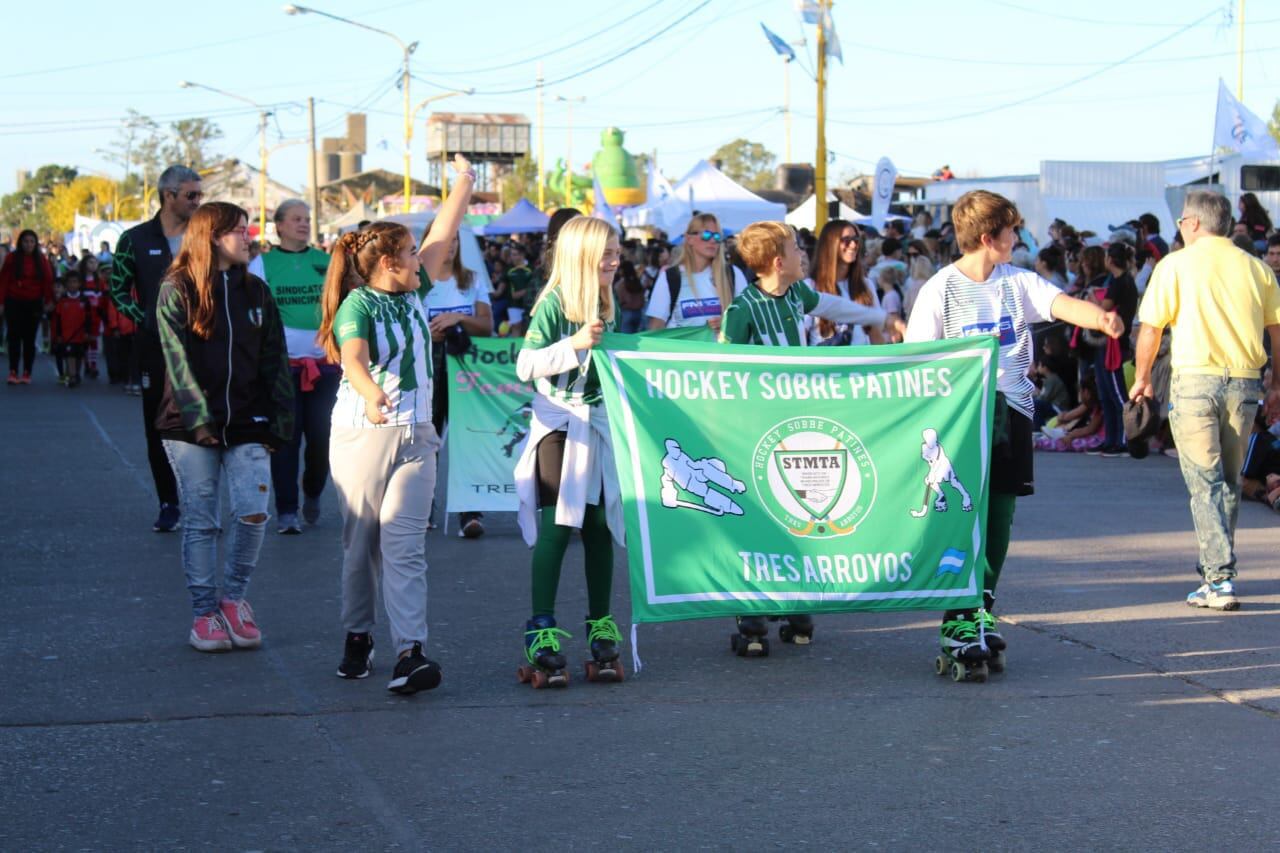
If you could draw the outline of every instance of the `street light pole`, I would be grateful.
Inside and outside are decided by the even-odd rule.
[[[403,212],[408,213],[410,209],[412,117],[410,106],[410,58],[418,46],[418,42],[406,43],[393,33],[344,17],[313,8],[294,4],[287,4],[282,8],[287,15],[315,14],[389,37],[401,48],[403,56],[402,87],[403,91],[404,153]]]
[[[412,128],[416,124],[418,113],[427,105],[434,102],[458,95],[469,95],[474,93],[474,87],[464,90],[454,90],[427,98],[422,101],[412,110],[410,121],[408,126],[407,145],[412,141]],[[441,156],[441,203],[447,199],[447,153],[442,149]]]
[[[199,88],[250,104],[259,109],[259,152],[260,158],[258,183],[259,230],[258,239],[265,241],[266,186],[268,162],[268,152],[266,142],[267,119],[272,114],[259,103],[248,98],[207,85],[184,80],[179,83],[180,88]]]
[[[570,98],[558,95],[556,100],[567,104],[568,114],[568,136],[566,150],[566,173],[564,178],[565,184],[564,189],[565,207],[573,207],[572,194],[572,179],[573,175],[572,152],[573,120],[573,104],[586,102],[585,96]]]

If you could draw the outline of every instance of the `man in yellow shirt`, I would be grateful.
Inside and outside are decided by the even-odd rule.
[[[1267,358],[1262,345],[1263,331],[1270,335],[1274,362],[1265,404],[1268,421],[1280,418],[1280,289],[1271,270],[1258,259],[1236,248],[1226,236],[1233,218],[1229,200],[1215,192],[1190,191],[1177,225],[1187,247],[1162,259],[1154,268],[1138,313],[1140,328],[1131,398],[1152,397],[1151,371],[1165,326],[1176,329],[1171,348],[1170,424],[1178,448],[1180,465],[1188,489],[1199,554],[1198,571],[1204,583],[1186,598],[1189,605],[1230,611],[1239,607],[1233,583],[1236,573],[1233,544],[1241,489],[1240,474],[1249,434],[1263,390],[1262,374]]]

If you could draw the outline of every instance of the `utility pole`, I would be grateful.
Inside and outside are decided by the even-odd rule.
[[[815,156],[815,233],[819,232],[827,221],[827,153],[825,129],[826,69],[826,48],[825,25],[830,6],[830,0],[819,0],[820,9],[817,38],[817,144]]]
[[[311,208],[310,241],[313,246],[318,244],[319,229],[318,222],[320,216],[316,140],[314,97],[308,97],[308,171],[309,201]]]
[[[536,110],[538,131],[537,132],[537,204],[540,211],[545,209],[544,149],[544,79],[542,62],[538,64],[536,85],[537,91],[537,101]]]

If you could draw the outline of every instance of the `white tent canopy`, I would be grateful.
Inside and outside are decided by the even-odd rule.
[[[752,222],[766,220],[783,222],[786,215],[785,205],[764,199],[736,183],[707,161],[703,159],[674,188],[673,196],[654,205],[646,205],[628,210],[623,214],[624,224],[629,227],[649,225],[660,228],[673,236],[680,233],[693,211],[711,213],[716,216],[721,227],[731,233],[739,232]]]
[[[815,228],[816,220],[816,195],[811,194],[808,198],[792,211],[786,215],[785,223],[795,228],[806,228],[811,231]],[[840,202],[839,207],[839,218],[856,222],[859,216],[855,210]],[[832,193],[828,193],[828,201],[836,201],[837,197]]]
[[[480,245],[471,226],[464,222],[459,229],[459,244],[464,267],[472,271],[476,282],[485,288],[484,293],[492,290],[491,282]],[[427,228],[436,216],[436,211],[419,211],[421,212],[402,213],[384,217],[380,220],[401,223],[410,229],[416,243],[420,245]]]

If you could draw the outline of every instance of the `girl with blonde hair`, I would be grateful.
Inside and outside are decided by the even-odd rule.
[[[714,331],[719,332],[722,315],[734,299],[747,285],[745,274],[727,262],[724,246],[725,237],[714,214],[702,213],[693,215],[687,227],[679,260],[659,273],[654,283],[647,312],[649,330],[658,330],[669,327],[708,326]]]
[[[618,658],[622,638],[610,613],[613,564],[612,537],[622,544],[624,527],[608,426],[591,350],[614,325],[613,280],[621,259],[620,243],[614,230],[601,220],[576,216],[558,233],[549,281],[534,306],[516,369],[520,380],[535,383],[532,422],[525,449],[515,469],[521,531],[532,552],[532,614],[525,627],[525,664],[519,668],[519,677],[536,687],[563,686],[569,682],[559,641],[570,636],[556,624],[555,603],[562,563],[572,532],[579,529],[584,545],[588,597],[587,638],[593,660],[587,663],[588,679],[622,680],[622,670]]]

